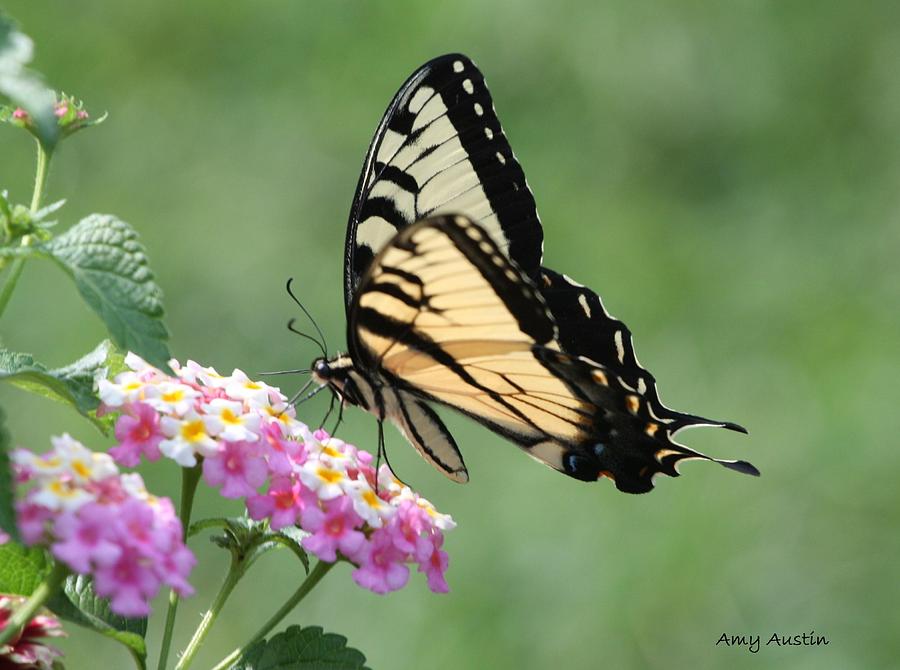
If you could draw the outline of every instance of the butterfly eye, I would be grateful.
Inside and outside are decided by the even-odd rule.
[[[312,368],[315,375],[324,380],[330,378],[332,375],[332,371],[327,360],[321,358],[314,361]]]

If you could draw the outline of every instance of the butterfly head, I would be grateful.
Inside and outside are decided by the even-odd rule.
[[[357,405],[368,411],[374,405],[373,400],[372,384],[355,367],[352,359],[347,355],[339,355],[330,359],[323,357],[316,358],[311,364],[311,373],[313,380],[321,386],[328,386],[342,401],[353,405]]]

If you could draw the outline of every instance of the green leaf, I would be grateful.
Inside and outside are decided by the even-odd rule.
[[[190,526],[187,537],[191,537],[200,532],[212,528],[220,528],[225,532],[221,535],[213,535],[209,539],[219,547],[229,550],[236,560],[242,561],[246,569],[253,564],[257,559],[269,551],[283,547],[291,550],[303,564],[307,574],[309,573],[309,559],[300,542],[308,533],[296,527],[289,527],[276,531],[270,529],[267,521],[254,521],[245,516],[227,518],[217,517],[197,521]]]
[[[5,593],[29,596],[45,577],[50,568],[50,563],[45,552],[37,548],[28,548],[14,542],[8,542],[0,546],[0,593]]]
[[[0,93],[29,113],[29,119],[23,125],[32,131],[47,151],[52,151],[59,137],[59,129],[54,113],[55,95],[43,84],[40,77],[25,67],[32,57],[33,43],[28,37],[18,31],[15,23],[0,10]],[[16,120],[12,118],[12,109],[3,107],[0,111],[0,121]]]
[[[11,443],[10,435],[5,426],[5,412],[0,407],[0,532],[5,532],[14,540],[19,540],[19,536],[14,509],[14,482],[9,455]]]
[[[232,666],[230,670],[366,670],[365,657],[360,651],[346,647],[347,638],[331,633],[324,633],[322,628],[317,626],[302,628],[298,626],[290,626],[283,632],[276,635],[267,641],[261,641],[254,645]]]
[[[147,628],[147,618],[124,618],[111,612],[108,600],[97,596],[92,587],[91,578],[81,575],[71,575],[66,580],[62,590],[49,599],[47,603],[48,608],[60,617],[71,622],[88,628],[113,639],[127,646],[131,652],[142,660],[146,658],[146,646],[145,639]]]
[[[64,233],[47,244],[44,248],[59,265],[72,276],[80,293],[87,303],[104,321],[114,342],[124,351],[132,351],[163,370],[168,370],[169,352],[166,343],[168,333],[162,321],[163,311],[160,288],[154,281],[143,246],[139,243],[137,234],[131,226],[112,215],[92,214]]]
[[[5,380],[21,388],[72,406],[80,413],[91,420],[105,434],[111,423],[111,419],[97,419],[95,412],[99,402],[94,390],[97,381],[106,378],[122,367],[122,356],[109,341],[105,340],[90,353],[70,365],[50,371],[29,354],[0,349],[0,380]]]

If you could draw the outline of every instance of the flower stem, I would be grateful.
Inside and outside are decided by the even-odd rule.
[[[186,542],[194,497],[201,473],[201,466],[199,462],[195,467],[182,469],[182,485],[179,516],[183,530],[183,537]],[[171,646],[179,599],[175,591],[171,590],[169,594],[169,599],[158,665],[158,670],[165,670]]]
[[[40,142],[36,140],[37,152],[35,180],[30,208],[32,215],[39,209],[48,174],[50,161],[52,154],[46,150]],[[25,258],[19,257],[13,260],[0,292],[0,316],[2,316],[20,277],[24,268]],[[24,235],[19,246],[24,247],[30,246],[32,242],[32,235]]]
[[[57,562],[47,576],[37,587],[22,606],[14,611],[4,628],[0,633],[0,647],[17,635],[30,620],[34,618],[37,612],[42,606],[59,588],[69,573],[68,568]]]
[[[39,209],[44,190],[49,169],[50,159],[52,154],[46,150],[40,141],[36,141],[37,149],[37,156],[35,180],[30,209],[33,214]]]
[[[229,667],[238,659],[254,644],[265,637],[285,616],[291,612],[331,569],[337,563],[330,563],[320,560],[315,567],[299,587],[276,613],[241,647],[235,650],[215,666],[212,670],[224,670]]]
[[[244,574],[246,566],[240,559],[232,558],[231,564],[221,587],[209,609],[206,613],[175,667],[175,670],[186,670],[191,664],[195,656],[235,586]]]

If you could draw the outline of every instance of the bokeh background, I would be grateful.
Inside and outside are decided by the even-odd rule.
[[[647,496],[625,496],[606,483],[586,486],[538,466],[490,433],[463,419],[450,418],[473,478],[465,488],[441,479],[391,430],[388,447],[396,470],[460,523],[448,539],[450,595],[430,595],[418,574],[404,591],[380,598],[353,585],[347,567],[335,570],[288,620],[345,634],[375,668],[898,668],[900,518],[898,378],[900,374],[900,6],[895,2],[786,3],[775,0],[730,3],[532,2],[147,2],[6,0],[3,4],[36,42],[36,66],[52,85],[82,97],[93,112],[110,111],[109,122],[66,143],[53,163],[48,199],[66,198],[65,225],[95,211],[116,213],[139,229],[165,296],[172,352],[227,370],[262,371],[305,366],[316,351],[288,332],[284,323],[298,312],[282,289],[289,275],[336,350],[345,340],[340,272],[346,218],[368,141],[393,92],[419,63],[449,50],[467,52],[485,71],[501,119],[537,198],[546,233],[546,263],[595,288],[635,333],[637,353],[658,378],[667,405],[746,424],[750,437],[715,430],[690,432],[688,443],[719,456],[748,458],[764,472],[758,480],[697,463]],[[105,333],[68,281],[50,264],[30,264],[0,326],[5,345],[59,366],[89,351]],[[296,561],[278,553],[256,567],[229,604],[195,667],[208,667],[258,626],[302,577]],[[72,412],[0,386],[16,442],[43,450],[49,433],[71,432],[98,448],[105,444]],[[198,594],[180,609],[178,644],[185,642],[224,573],[225,557],[204,539],[196,539]],[[33,158],[30,140],[14,128],[0,128],[0,181],[19,202],[30,198]],[[72,668],[127,668],[130,660],[116,644],[75,631],[64,644]],[[795,635],[813,630],[830,638],[828,647],[729,649],[714,644],[721,634]],[[373,449],[376,425],[370,417],[350,410],[342,437]],[[144,469],[153,490],[177,497],[178,477],[168,464]],[[238,512],[204,490],[197,515]],[[325,406],[309,404],[301,416],[316,423]],[[149,639],[155,653],[162,617],[156,617]],[[282,377],[286,392],[305,381]]]

